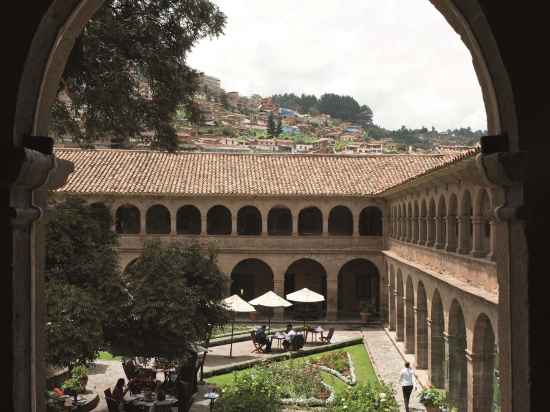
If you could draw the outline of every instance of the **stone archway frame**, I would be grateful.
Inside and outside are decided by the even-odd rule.
[[[102,4],[104,0],[54,0],[36,31],[23,72],[18,90],[17,104],[12,138],[16,147],[21,147],[24,135],[48,135],[49,109],[54,100],[57,85],[75,40],[87,22]],[[473,64],[481,86],[487,114],[489,134],[497,134],[505,130],[509,140],[511,152],[519,151],[519,139],[514,98],[509,77],[490,27],[477,0],[430,0],[460,36],[472,55]],[[503,284],[500,288],[502,297],[498,333],[501,343],[502,403],[503,411],[512,410],[512,375],[516,387],[522,387],[514,395],[514,405],[518,408],[529,408],[528,352],[522,349],[528,346],[528,323],[521,320],[527,318],[527,285],[521,280],[525,279],[527,266],[521,256],[515,258],[510,253],[510,249],[526,251],[526,242],[518,224],[501,233],[509,240],[504,255],[511,256],[512,263],[503,266]],[[28,398],[37,409],[36,392],[32,387]],[[33,248],[30,241],[13,246],[22,249]],[[512,310],[519,321],[514,323],[511,315]],[[513,337],[510,330],[513,322],[515,332]],[[512,283],[515,294],[509,293]],[[33,256],[27,265],[33,266]],[[36,370],[30,374],[36,376]],[[36,383],[37,378],[30,379]]]

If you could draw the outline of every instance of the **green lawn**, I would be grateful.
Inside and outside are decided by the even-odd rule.
[[[345,351],[349,352],[353,360],[356,375],[358,383],[369,383],[367,382],[377,383],[378,380],[370,360],[363,344],[354,345],[325,352],[323,353],[327,353],[339,351]],[[218,385],[225,385],[233,383],[233,374],[241,374],[246,372],[246,369],[237,371],[212,377],[206,379],[207,382]],[[335,391],[338,392],[343,390],[348,386],[339,379],[325,372],[321,372],[323,379],[328,384],[334,387]],[[311,354],[297,359],[311,359],[319,357],[322,354]]]
[[[101,351],[100,350],[98,359],[101,360],[120,360],[123,359],[119,356],[114,356],[110,353],[105,351]]]

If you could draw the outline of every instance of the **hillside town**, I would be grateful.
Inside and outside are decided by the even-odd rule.
[[[199,77],[199,92],[195,96],[195,102],[201,114],[198,121],[190,122],[184,110],[178,111],[175,121],[179,150],[188,151],[239,153],[298,153],[355,155],[368,154],[424,153],[448,153],[460,152],[471,149],[479,144],[464,136],[455,133],[424,129],[414,134],[415,141],[422,144],[406,143],[389,134],[385,136],[370,136],[368,125],[362,122],[345,121],[325,113],[303,113],[277,104],[271,96],[263,97],[257,94],[250,96],[242,96],[236,91],[226,92],[221,86],[221,81],[214,77],[201,73]],[[151,144],[151,134],[145,133],[145,137],[138,139],[130,139],[124,147],[128,148],[147,149]],[[94,143],[95,148],[113,147],[111,140],[107,137]],[[73,141],[61,141],[57,143],[61,147],[76,147]],[[142,92],[147,95],[147,87],[144,85]]]

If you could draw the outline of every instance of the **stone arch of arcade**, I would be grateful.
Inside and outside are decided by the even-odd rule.
[[[325,296],[325,301],[317,303],[310,303],[302,305],[296,305],[285,309],[285,316],[289,317],[299,315],[299,311],[304,310],[308,312],[313,316],[318,317],[325,317],[327,309],[327,273],[323,265],[317,261],[309,258],[302,258],[290,264],[284,275],[284,295],[306,287]]]
[[[249,301],[274,288],[274,275],[270,266],[262,260],[255,258],[241,260],[230,272],[231,282],[230,291],[231,295],[236,294],[242,297],[244,300]]]
[[[374,305],[379,313],[380,301],[380,274],[375,264],[366,259],[358,258],[350,261],[344,264],[339,271],[338,276],[338,314],[339,318],[349,318],[358,317],[361,310],[361,304],[366,303]]]

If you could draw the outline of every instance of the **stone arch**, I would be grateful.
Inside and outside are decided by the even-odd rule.
[[[271,208],[268,214],[268,234],[276,236],[288,236],[292,235],[293,228],[292,215],[290,209],[284,206],[280,206]]]
[[[459,227],[459,252],[464,254],[468,253],[472,250],[473,242],[473,212],[471,195],[469,190],[465,189],[462,193],[460,206]]]
[[[416,302],[416,351],[415,349],[416,357],[416,365],[418,369],[428,369],[428,359],[429,355],[428,350],[429,349],[428,340],[427,297],[423,282],[419,281],[417,285]]]
[[[437,222],[440,226],[438,228],[436,224],[436,248],[444,248],[446,243],[447,233],[447,219],[446,221],[447,213],[447,203],[445,198],[443,194],[439,198],[437,208]]]
[[[305,305],[296,304],[289,308],[284,309],[287,316],[298,314],[297,312],[304,310],[308,311],[311,317],[317,317],[321,318],[325,316],[326,312],[327,284],[327,273],[323,265],[317,261],[309,258],[303,258],[297,260],[290,264],[285,273],[284,282],[285,297],[288,294],[306,287],[316,292],[321,294],[325,297],[325,301],[316,303],[309,303]]]
[[[432,295],[430,315],[430,344],[431,344],[429,364],[429,373],[431,384],[438,388],[445,388],[445,347],[444,332],[445,328],[444,319],[444,311],[442,301],[439,293],[436,289]]]
[[[274,284],[274,275],[270,266],[262,260],[253,258],[241,260],[235,265],[231,272],[231,284],[230,291],[231,295],[236,294],[245,300],[249,301],[257,297],[270,290],[273,290]]]
[[[455,193],[451,193],[449,197],[448,207],[447,214],[447,229],[446,250],[454,252],[457,251],[458,225],[458,198]]]
[[[406,282],[405,317],[405,351],[408,353],[415,353],[415,323],[414,300],[414,288],[412,279],[410,275],[409,275]]]
[[[396,282],[396,278],[394,266],[390,264],[389,267],[389,285],[388,290],[389,324],[389,328],[392,332],[396,330],[396,313],[395,298]]]
[[[353,216],[351,212],[348,207],[342,205],[332,208],[329,214],[328,227],[328,231],[330,235],[343,236],[351,236],[353,233]]]
[[[152,206],[147,210],[146,215],[146,233],[151,234],[169,234],[171,231],[171,219],[169,210],[165,206],[158,204]]]
[[[495,334],[489,318],[486,314],[481,313],[476,320],[474,328],[473,345],[473,353],[470,354],[473,365],[472,400],[474,406],[472,410],[483,412],[490,412],[494,410],[493,405],[498,404],[498,398],[497,394],[499,386],[498,378],[499,379],[496,361],[496,343]]]
[[[405,324],[404,301],[404,292],[403,277],[401,269],[397,269],[396,284],[396,294],[395,298],[396,312],[396,341],[403,341],[405,333]]]
[[[298,231],[300,235],[321,235],[323,231],[323,216],[321,210],[316,207],[312,206],[300,210],[298,220]]]
[[[129,204],[125,204],[118,207],[115,214],[115,228],[117,233],[122,234],[139,234],[141,231],[141,215],[140,211],[136,206]]]
[[[237,233],[240,235],[260,235],[262,231],[262,217],[260,211],[256,207],[252,206],[245,206],[240,208],[237,214]]]
[[[467,407],[467,367],[466,350],[467,346],[466,339],[466,329],[464,317],[462,309],[456,298],[451,304],[449,315],[448,350],[448,386],[449,400],[451,404],[457,407],[459,411],[465,411]]]
[[[375,264],[366,259],[359,258],[346,262],[340,269],[338,275],[338,313],[340,318],[353,317],[357,317],[361,310],[361,304],[366,303],[374,305],[379,313],[380,298],[379,293],[380,274]]]
[[[360,213],[359,218],[359,236],[382,236],[383,232],[383,214],[380,208],[373,206],[368,206],[363,209]]]
[[[232,218],[230,210],[226,207],[221,205],[217,205],[210,208],[207,213],[207,235],[230,235],[232,232]]]
[[[202,228],[201,214],[200,210],[196,207],[192,205],[184,205],[177,210],[176,219],[176,230],[177,234],[200,235]]]

